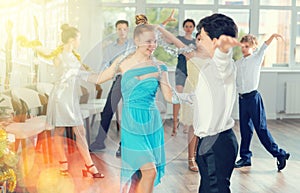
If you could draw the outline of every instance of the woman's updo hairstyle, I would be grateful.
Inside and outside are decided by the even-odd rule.
[[[73,27],[68,24],[63,24],[61,27],[62,32],[61,35],[61,39],[63,43],[68,43],[69,39],[72,38],[76,38],[78,36],[79,30],[77,28]]]
[[[144,15],[143,14],[139,14],[135,16],[135,21],[136,25],[149,24],[148,22],[148,18]]]

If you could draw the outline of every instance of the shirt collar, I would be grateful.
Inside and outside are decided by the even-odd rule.
[[[114,43],[114,46],[117,46],[118,44],[118,42],[119,38],[117,38]],[[126,45],[128,42],[128,40],[129,42],[128,37],[125,42],[123,42],[125,43],[121,45]]]

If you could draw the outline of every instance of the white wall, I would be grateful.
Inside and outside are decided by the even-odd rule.
[[[285,82],[290,81],[298,82],[300,84],[300,70],[277,70],[271,69],[273,70],[262,70],[260,80],[258,91],[261,93],[263,100],[266,113],[267,119],[271,119],[292,118],[300,118],[300,114],[292,115],[288,115],[284,113],[285,109]],[[238,119],[238,106],[237,101],[235,107],[233,114],[234,119]]]
[[[273,71],[262,71],[261,74],[259,86],[258,90],[261,94],[263,99],[267,119],[276,119],[277,117],[277,104],[276,106],[277,100],[277,81],[278,73]],[[239,119],[238,116],[238,98],[237,98],[234,110],[232,115],[234,119]]]

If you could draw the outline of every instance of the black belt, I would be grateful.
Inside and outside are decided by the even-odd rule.
[[[252,91],[248,93],[244,93],[244,94],[239,93],[239,96],[241,99],[249,97],[256,95],[258,91],[256,90]]]

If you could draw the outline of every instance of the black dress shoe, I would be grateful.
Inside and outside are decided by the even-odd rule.
[[[121,157],[121,146],[119,146],[118,150],[116,152],[116,157]]]
[[[290,156],[289,152],[288,154],[287,152],[285,156],[277,157],[277,165],[278,171],[279,171],[285,168],[286,164],[286,160],[288,160]]]
[[[251,161],[248,161],[244,159],[240,159],[240,160],[236,162],[234,166],[235,168],[239,168],[249,166],[251,166]]]

